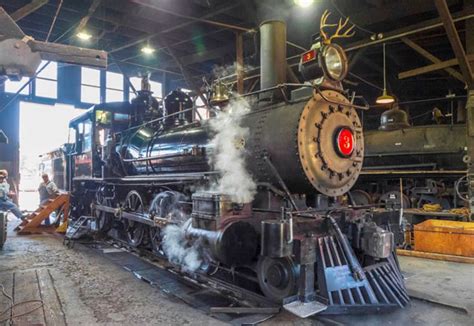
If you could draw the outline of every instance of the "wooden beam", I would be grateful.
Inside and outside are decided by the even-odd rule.
[[[430,53],[414,42],[409,39],[405,37],[400,38],[404,43],[424,57],[433,63],[438,64],[442,62],[442,60],[441,60]],[[452,68],[446,68],[445,70],[452,76],[457,79],[463,82],[464,82],[464,78],[463,77],[459,72]]]
[[[409,250],[397,249],[397,254],[401,256],[409,256],[413,257],[430,259],[435,260],[449,261],[450,262],[465,263],[474,264],[474,258],[470,257],[458,256],[441,254],[424,252],[412,250]]]
[[[102,0],[94,0],[88,10],[88,11],[87,15],[82,18],[76,30],[78,32],[85,28],[89,20],[92,16],[100,4]]]
[[[32,0],[31,2],[24,6],[19,9],[10,15],[14,21],[17,21],[29,15],[37,10],[49,2],[49,0]]]
[[[349,12],[349,15],[352,21],[365,27],[380,23],[391,22],[408,16],[417,15],[433,11],[434,9],[432,0],[419,0],[415,1],[411,0],[396,0],[398,1],[379,2],[378,6],[371,7],[362,5],[355,8],[356,12]],[[448,0],[451,5],[456,3],[458,1]]]
[[[146,0],[131,0],[132,2],[140,5],[144,7],[162,12],[166,14],[172,15],[181,18],[187,19],[196,22],[207,24],[214,26],[226,28],[236,31],[248,32],[252,30],[252,28],[249,28],[227,23],[201,18],[191,16],[183,14],[179,12],[166,9],[154,3],[150,2]]]
[[[469,88],[473,85],[473,77],[472,70],[470,65],[458,34],[453,20],[450,13],[446,0],[435,0],[435,5],[437,9],[442,21],[448,37],[456,57],[458,59],[459,65],[465,81]]]
[[[175,25],[175,26],[150,34],[145,37],[132,41],[126,44],[108,51],[110,53],[112,53],[120,51],[152,39],[157,36],[177,30],[188,26],[195,23],[195,21],[189,21],[184,23]],[[240,4],[241,0],[239,0],[232,3],[222,6],[213,11],[202,16],[199,18],[209,18],[223,13],[234,8]]]
[[[410,35],[416,34],[437,28],[443,26],[441,19],[435,18],[401,28],[399,29],[384,33],[384,35],[382,38],[374,40],[368,39],[354,42],[350,44],[344,49],[348,52],[370,46],[409,36]],[[474,18],[474,8],[469,8],[453,14],[454,22],[462,21],[467,19]]]
[[[454,66],[458,65],[458,61],[456,58],[444,61],[421,67],[406,71],[399,73],[398,77],[399,79],[403,79],[416,76],[427,73],[431,72],[448,68]],[[470,62],[474,62],[474,54],[470,54],[472,55],[467,55],[467,57]],[[459,74],[461,77],[463,76]]]

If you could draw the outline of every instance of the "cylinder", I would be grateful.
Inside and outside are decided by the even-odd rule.
[[[273,87],[286,82],[286,26],[285,22],[277,20],[270,20],[268,21],[264,21],[260,26],[260,64],[261,68],[260,85],[262,90],[264,89]],[[273,93],[277,95],[281,92],[277,91]]]
[[[258,237],[256,231],[249,223],[241,221],[237,221],[229,224],[222,229],[217,231],[210,231],[193,227],[190,219],[185,227],[187,238],[200,239],[203,246],[209,249],[214,259],[228,266],[240,266],[251,262],[258,252]]]
[[[267,256],[273,258],[281,258],[290,256],[292,254],[293,244],[292,229],[292,225],[289,220],[266,220],[262,222],[261,252],[261,256]]]

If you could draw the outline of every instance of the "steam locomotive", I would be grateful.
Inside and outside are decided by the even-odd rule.
[[[392,205],[390,197],[407,208],[421,208],[425,204],[439,204],[444,210],[463,206],[467,202],[466,193],[467,185],[466,174],[468,161],[466,139],[466,123],[409,126],[406,113],[398,109],[392,109],[385,112],[381,117],[381,125],[379,130],[365,131],[365,153],[363,170],[357,184],[351,192],[354,201],[361,205],[376,203]],[[400,201],[400,179],[402,179],[402,187],[403,195]]]
[[[91,230],[125,241],[132,247],[148,248],[158,255],[166,256],[181,271],[190,275],[202,273],[263,295],[303,318],[320,312],[329,314],[378,312],[405,306],[409,301],[394,249],[400,232],[398,212],[349,208],[341,205],[337,198],[349,191],[358,178],[363,163],[364,143],[362,128],[355,106],[343,90],[341,82],[347,72],[347,59],[342,48],[336,44],[321,30],[323,38],[301,57],[300,71],[308,82],[301,84],[286,84],[286,25],[280,21],[266,21],[260,26],[261,44],[261,91],[239,96],[236,101],[246,101],[247,111],[229,124],[213,127],[220,117],[231,116],[236,104],[220,105],[211,107],[214,119],[193,121],[194,108],[190,97],[181,91],[173,91],[160,103],[153,98],[145,79],[136,99],[131,102],[99,104],[69,123],[76,140],[66,157],[73,219],[89,218]],[[216,187],[228,171],[233,172],[240,158],[247,175],[235,175],[229,187]],[[238,196],[237,191],[247,176],[252,179],[251,198]],[[234,127],[241,131],[219,139],[221,131]],[[230,161],[219,161],[229,153],[238,154]]]

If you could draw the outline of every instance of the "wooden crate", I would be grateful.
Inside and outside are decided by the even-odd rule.
[[[468,222],[449,221],[443,220],[427,220],[414,226],[414,234],[415,250],[418,251],[470,257],[474,257],[474,223]]]

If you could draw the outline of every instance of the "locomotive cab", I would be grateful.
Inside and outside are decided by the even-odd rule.
[[[129,126],[131,105],[127,102],[118,102],[116,103],[106,103],[94,106],[82,115],[71,121],[69,127],[75,139],[71,154],[73,174],[75,178],[82,178],[105,177],[107,173],[102,169],[105,161],[111,153],[104,152],[109,148],[108,143],[114,138],[116,133],[121,131]]]

